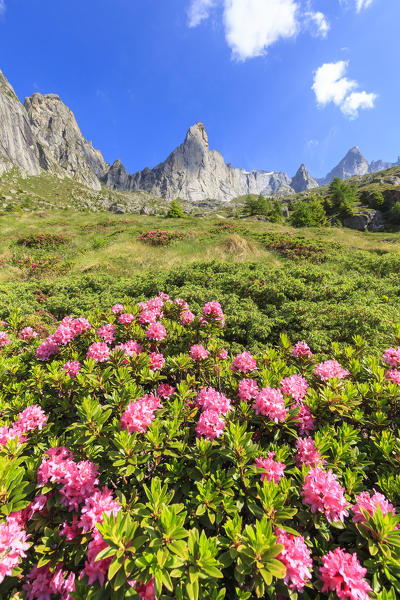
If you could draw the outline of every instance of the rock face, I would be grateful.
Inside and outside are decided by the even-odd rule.
[[[0,175],[15,166],[19,167],[23,172],[32,175],[38,175],[40,171],[39,154],[35,137],[30,125],[28,116],[24,108],[17,97],[14,91],[0,70]]]
[[[196,202],[207,199],[227,201],[239,196],[250,193],[269,195],[280,191],[284,194],[294,192],[290,186],[292,180],[284,173],[256,170],[248,172],[226,165],[222,156],[219,152],[209,149],[208,138],[204,125],[196,122],[188,131],[184,142],[170,154],[166,160],[152,169],[147,168],[132,175],[128,174],[119,160],[114,163],[105,178],[106,184],[115,189],[142,190],[169,200],[177,197]]]
[[[319,187],[318,183],[310,174],[306,168],[304,164],[302,164],[291,181],[291,186],[296,193]]]
[[[98,150],[95,150],[90,142],[86,141],[81,132],[72,111],[60,100],[59,96],[52,94],[42,95],[37,93],[25,99],[25,108],[32,129],[36,137],[40,156],[40,166],[55,175],[71,177],[93,189],[101,189],[99,178],[104,177],[109,167]]]
[[[382,160],[372,161],[369,166],[369,173],[373,173],[388,169],[392,167],[400,165],[400,157],[399,155],[397,162],[392,163],[383,161]]]
[[[379,232],[384,230],[384,223],[383,216],[381,212],[377,210],[366,210],[343,219],[343,226],[349,228],[354,229],[360,231],[364,231],[368,230],[372,232]]]
[[[369,173],[369,163],[363,155],[358,147],[353,147],[330,173],[323,179],[317,181],[321,185],[325,185],[330,183],[335,177],[339,177],[341,179],[346,179],[355,175],[363,175]]]

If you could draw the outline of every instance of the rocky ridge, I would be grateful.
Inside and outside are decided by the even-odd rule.
[[[170,154],[166,160],[153,168],[147,168],[130,175],[118,158],[110,167],[99,152],[82,135],[73,113],[56,94],[34,94],[22,105],[11,86],[0,70],[0,175],[16,167],[25,175],[39,175],[42,170],[58,177],[66,177],[97,191],[102,190],[102,184],[114,190],[138,192],[142,191],[167,201],[179,197],[188,202],[219,201],[225,202],[247,194],[260,194],[281,197],[309,190],[328,183],[335,177],[346,178],[376,171],[382,166],[397,164],[378,161],[368,162],[357,147],[351,149],[342,160],[324,179],[315,180],[302,163],[293,179],[283,172],[263,170],[246,171],[229,165],[218,151],[210,149],[206,129],[200,122],[189,128],[184,142]]]

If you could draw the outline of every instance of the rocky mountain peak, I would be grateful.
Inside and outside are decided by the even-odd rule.
[[[331,172],[323,179],[318,181],[322,185],[329,184],[335,177],[339,177],[341,179],[345,179],[357,175],[363,175],[369,172],[369,164],[367,160],[361,152],[358,146],[355,146],[349,150],[345,156]]]
[[[318,183],[311,175],[303,163],[301,165],[295,175],[291,181],[291,186],[294,190],[297,193],[318,187]]]
[[[185,139],[184,144],[189,144],[194,142],[208,149],[209,148],[208,137],[204,124],[202,122],[198,122],[191,126],[188,131]]]

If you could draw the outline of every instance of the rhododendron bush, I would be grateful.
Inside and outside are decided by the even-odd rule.
[[[329,355],[317,355],[306,340],[290,340],[283,334],[277,347],[266,347],[260,352],[231,352],[224,341],[225,315],[219,303],[211,299],[198,311],[182,299],[161,293],[145,302],[118,304],[84,315],[66,316],[46,338],[25,324],[0,322],[0,598],[36,600],[163,598],[220,600],[238,598],[366,600],[370,598],[393,600],[400,596],[400,326],[381,354],[375,356],[362,338],[355,336],[353,346],[333,344]]]

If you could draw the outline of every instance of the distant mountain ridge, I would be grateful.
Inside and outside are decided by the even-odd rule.
[[[285,196],[313,189],[328,183],[337,176],[343,179],[376,171],[400,164],[400,156],[397,163],[387,163],[378,160],[368,163],[357,146],[352,148],[333,170],[324,179],[314,179],[302,163],[293,178],[281,171],[257,170],[248,171],[230,166],[218,151],[210,149],[206,130],[203,124],[199,122],[190,127],[183,143],[170,154],[167,159],[151,169],[147,168],[130,175],[118,158],[111,166],[104,159],[100,151],[95,149],[82,135],[73,113],[56,94],[34,94],[22,105],[8,81],[0,70],[0,175],[17,166],[23,174],[38,176],[43,170],[59,177],[69,177],[95,190],[100,190],[103,184],[115,190],[144,191],[168,200],[178,197],[193,202],[208,200],[228,201],[247,194],[262,194],[266,196]]]

